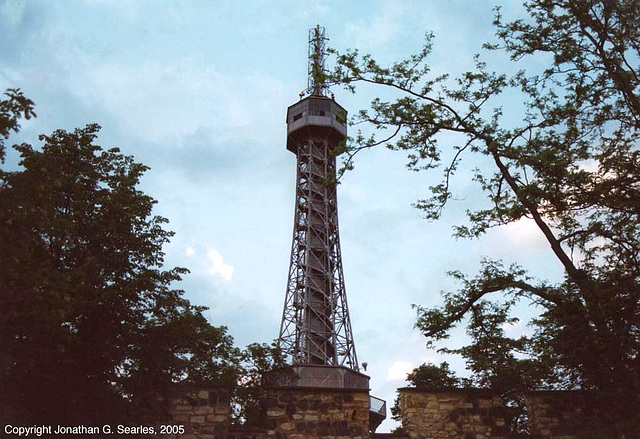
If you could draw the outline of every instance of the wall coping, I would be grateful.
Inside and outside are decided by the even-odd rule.
[[[430,389],[418,387],[403,387],[397,389],[398,392],[417,393],[446,394],[446,393],[463,394],[475,395],[494,396],[498,396],[501,394],[497,391],[489,388],[466,388],[456,387],[436,389]],[[565,390],[531,390],[523,392],[523,396],[568,396],[593,395],[597,393],[596,391],[583,389],[569,390],[563,389]]]
[[[464,388],[456,387],[437,389],[430,389],[418,387],[403,387],[401,388],[397,388],[398,392],[421,393],[425,393],[442,394],[446,393],[467,394],[475,395],[498,396],[501,394],[497,391],[492,389],[486,388]]]
[[[366,393],[368,396],[370,389],[344,388],[303,387],[297,386],[274,386],[272,387],[266,387],[270,390],[275,390],[292,391],[310,393],[323,393],[327,392],[340,393]]]
[[[189,383],[175,383],[169,390],[167,396],[171,399],[183,399],[186,395],[203,391],[210,392],[220,392],[226,394],[226,396],[230,396],[232,393],[234,388],[233,386],[209,385],[197,385]]]
[[[524,392],[524,396],[531,395],[579,395],[592,394],[596,394],[597,392],[593,390],[578,389],[574,390],[532,390]]]

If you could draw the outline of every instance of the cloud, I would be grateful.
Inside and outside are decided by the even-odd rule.
[[[317,20],[327,17],[332,11],[332,9],[329,5],[318,2],[312,2],[310,3],[305,3],[301,5],[302,9],[298,11],[297,17],[305,22]]]
[[[187,247],[186,251],[186,255],[189,256],[193,256],[195,253],[195,249],[192,247]]]
[[[27,2],[20,1],[14,0],[13,1],[9,0],[4,3],[0,6],[0,19],[13,28],[18,27],[22,22],[26,13],[27,6]]]
[[[32,59],[33,53],[38,51],[37,46],[33,39],[40,33],[45,25],[44,18],[50,6],[42,2],[29,2],[18,0],[6,0],[0,3],[0,35],[2,35],[2,44],[0,46],[0,55],[3,61],[3,65],[0,69],[1,74],[14,63],[20,60]]]
[[[222,257],[216,249],[212,248],[208,248],[207,255],[207,272],[213,276],[218,276],[222,277],[225,281],[229,282],[232,280],[233,272],[233,266],[224,262]]]
[[[69,89],[86,105],[102,109],[118,120],[127,132],[139,138],[175,148],[186,136],[205,131],[210,139],[216,139],[219,144],[257,142],[273,143],[281,138],[284,127],[282,113],[287,104],[284,82],[268,73],[249,72],[239,75],[225,73],[211,63],[189,57],[178,58],[169,63],[164,60],[145,60],[136,63],[110,58],[97,61],[80,48],[72,46],[57,56],[56,63],[61,66],[69,65],[69,59],[73,60],[74,68],[66,71],[63,77]],[[265,127],[280,127],[280,130],[266,130]]]
[[[363,14],[358,15],[363,18],[346,23],[344,41],[348,42],[347,46],[359,48],[363,53],[374,49],[378,49],[395,40],[405,35],[411,20],[414,16],[406,13],[410,8],[406,2],[381,2],[379,8],[375,10],[369,10]]]
[[[402,381],[406,380],[407,374],[413,371],[415,367],[412,363],[405,361],[395,361],[388,370],[386,380],[389,381]]]
[[[518,247],[527,247],[531,248],[546,247],[548,244],[538,227],[535,223],[533,219],[525,218],[520,219],[520,220],[510,223],[499,229],[499,234],[512,244]]]
[[[371,22],[367,21],[360,21],[352,23],[348,23],[346,27],[347,41],[353,41],[353,45],[360,48],[364,47],[369,48],[379,47],[393,39],[397,32],[399,25],[395,22],[382,16],[376,16]]]
[[[600,163],[598,160],[592,159],[588,159],[590,160],[586,160],[579,162],[578,163],[578,167],[582,170],[589,172],[598,172],[600,169]]]

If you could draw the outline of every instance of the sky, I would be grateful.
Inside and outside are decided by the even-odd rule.
[[[517,2],[509,1],[250,1],[38,1],[0,0],[0,88],[19,88],[36,103],[37,119],[22,122],[22,133],[12,136],[6,144],[26,142],[39,146],[38,135],[98,123],[103,126],[97,143],[106,148],[116,147],[149,167],[140,188],[158,201],[154,213],[168,218],[175,235],[166,249],[165,267],[182,266],[191,271],[179,285],[192,303],[209,307],[205,314],[213,325],[226,325],[238,346],[277,339],[282,314],[292,239],[295,187],[295,156],[286,149],[285,112],[307,85],[307,30],[319,23],[326,28],[330,47],[343,51],[351,47],[372,55],[384,65],[418,52],[428,31],[435,33],[434,50],[429,60],[433,73],[457,74],[473,68],[473,54],[478,53],[497,67],[509,69],[504,55],[482,52],[481,43],[494,40],[493,5],[500,4],[507,19],[522,13]],[[408,172],[404,154],[382,148],[359,153],[354,170],[345,174],[338,188],[339,223],[346,288],[358,359],[368,363],[372,394],[392,405],[396,388],[406,386],[405,375],[421,363],[447,361],[464,376],[464,361],[425,349],[426,339],[413,327],[416,317],[411,305],[436,306],[442,303],[440,292],[457,286],[445,273],[453,269],[474,275],[483,256],[521,264],[535,277],[556,280],[563,275],[540,232],[525,220],[493,230],[478,240],[455,240],[451,226],[465,223],[465,209],[480,205],[483,195],[469,180],[474,163],[461,170],[453,186],[457,199],[438,222],[428,222],[412,204],[428,195],[428,186],[438,183],[442,172]],[[334,87],[335,99],[353,115],[385,90],[362,86],[355,95]],[[457,330],[447,345],[454,348],[464,341],[464,330]],[[507,329],[515,334],[528,330],[524,321]],[[377,431],[387,431],[396,424],[387,419]],[[7,166],[17,166],[15,153],[7,158]]]

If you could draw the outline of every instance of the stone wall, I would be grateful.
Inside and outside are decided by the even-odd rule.
[[[429,391],[413,388],[398,388],[403,431],[412,439],[499,439],[507,436],[506,415],[499,396],[490,391],[482,389],[456,389]]]
[[[169,438],[192,439],[212,439],[225,437],[230,424],[230,390],[225,388],[209,388],[184,392],[182,396],[173,398],[169,401],[168,408],[169,421],[166,425],[184,426],[184,434],[166,435],[162,437]]]
[[[185,434],[169,435],[164,438],[189,439],[362,439],[369,438],[369,395],[367,390],[293,387],[268,388],[266,422],[262,429],[254,431],[230,429],[230,389],[214,388],[183,391],[181,396],[169,400],[169,425],[184,425]],[[499,395],[485,389],[455,389],[432,391],[413,388],[398,389],[403,430],[402,434],[373,436],[380,439],[507,439],[508,418]],[[575,439],[612,437],[592,407],[592,393],[572,391],[542,391],[525,394],[532,439]]]
[[[611,438],[617,436],[612,432],[616,429],[607,423],[600,415],[596,408],[599,404],[596,393],[585,391],[536,391],[527,393],[525,397],[529,419],[529,425],[532,439],[572,439],[595,438]]]
[[[267,420],[266,429],[269,436],[278,439],[302,439],[307,438],[330,439],[364,439],[369,437],[369,395],[367,390],[309,388],[271,388],[269,392],[267,403]]]

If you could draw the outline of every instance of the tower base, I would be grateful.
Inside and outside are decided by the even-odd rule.
[[[369,381],[370,377],[343,366],[313,365],[294,365],[270,372],[265,377],[265,385],[269,387],[304,387],[342,389],[356,389],[369,390]]]
[[[316,437],[330,436],[334,434],[340,436],[349,431],[346,436],[356,437],[367,434],[361,432],[374,432],[386,416],[386,402],[369,394],[369,376],[360,373],[343,366],[311,365],[293,365],[268,373],[264,378],[264,385],[268,388],[267,414],[268,424],[277,431],[281,428],[303,431],[318,428]]]
[[[369,415],[369,399],[368,390],[362,389],[337,389],[321,388],[282,387],[268,389],[266,421],[266,432],[269,437],[294,437],[315,438],[327,438],[346,437],[368,439],[370,430]]]

